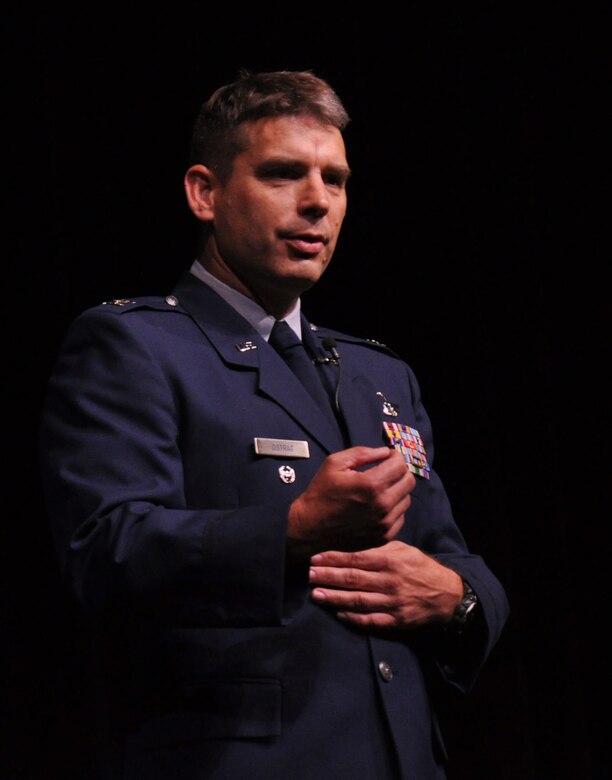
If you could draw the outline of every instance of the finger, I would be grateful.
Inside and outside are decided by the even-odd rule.
[[[377,463],[367,470],[360,472],[361,478],[364,484],[369,484],[378,489],[388,489],[394,486],[404,492],[409,492],[413,489],[414,475],[408,470],[402,457],[396,450],[387,450],[387,456],[384,460],[379,458]]]
[[[383,629],[392,629],[398,627],[401,623],[392,615],[384,612],[366,613],[361,613],[346,611],[337,612],[337,617],[342,621],[356,626],[365,627],[373,627]]]
[[[373,507],[387,515],[397,515],[406,512],[411,502],[411,492],[414,486],[414,477],[402,463],[399,472],[393,469],[382,470],[383,465],[387,467],[387,463],[373,467],[369,472],[358,475],[362,478],[361,488]],[[376,470],[376,474],[371,473]]]
[[[384,537],[386,541],[390,541],[394,539],[398,534],[402,528],[405,521],[405,516],[403,512],[391,525],[385,533]]]
[[[384,591],[384,580],[379,572],[374,572],[352,568],[342,568],[325,566],[320,568],[311,567],[309,571],[309,580],[312,586],[324,586],[328,588],[340,588],[350,591],[366,591],[371,592]]]
[[[377,592],[373,593],[349,591],[336,589],[331,589],[316,587],[312,593],[312,597],[315,602],[320,604],[324,604],[343,612],[366,613],[382,612],[389,613],[391,605],[387,596],[383,593]]]
[[[386,460],[391,456],[392,450],[385,446],[375,448],[363,446],[356,446],[333,454],[328,457],[328,461],[332,462],[342,469],[357,469],[364,466]]]
[[[325,567],[352,568],[364,571],[379,571],[386,569],[387,553],[388,544],[379,547],[369,548],[365,550],[353,551],[327,551],[318,553],[312,557],[310,562],[313,567]]]

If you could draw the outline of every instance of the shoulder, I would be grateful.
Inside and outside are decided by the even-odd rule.
[[[179,322],[191,321],[185,309],[181,307],[176,298],[170,295],[149,295],[151,296],[126,297],[106,300],[82,310],[68,326],[67,333],[68,338],[76,339],[84,343],[97,343],[119,341],[130,338],[143,339],[153,342],[157,339],[164,339],[166,334],[177,328]]]
[[[400,356],[384,342],[375,338],[356,336],[329,328],[313,323],[309,323],[309,327],[312,334],[315,338],[322,341],[326,339],[334,339],[337,344],[349,345],[364,348],[402,360]]]
[[[184,313],[185,311],[180,305],[178,299],[173,295],[167,295],[163,296],[144,296],[110,299],[88,309],[84,314],[107,314],[113,316],[122,316],[136,312],[150,311],[165,312],[175,312],[180,311]]]

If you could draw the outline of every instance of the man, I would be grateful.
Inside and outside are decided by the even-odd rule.
[[[109,301],[82,314],[71,327],[50,381],[42,428],[42,461],[49,510],[65,578],[101,636],[109,669],[110,712],[119,747],[118,775],[127,778],[250,778],[256,780],[443,778],[446,755],[436,719],[434,690],[446,685],[468,691],[501,632],[509,610],[503,588],[481,558],[467,549],[432,463],[431,431],[412,369],[383,345],[311,325],[300,310],[300,297],[319,280],[331,260],[345,214],[349,169],[342,134],[349,116],[328,84],[307,71],[243,75],[206,101],[194,128],[191,166],[185,176],[186,197],[203,233],[197,259],[169,296]],[[310,392],[268,340],[278,320],[285,320],[301,340],[296,346],[315,381]]]

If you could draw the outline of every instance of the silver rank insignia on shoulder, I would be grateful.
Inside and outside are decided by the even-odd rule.
[[[244,352],[257,349],[257,345],[251,341],[247,341],[245,342],[239,343],[235,345],[240,352]]]
[[[280,479],[286,484],[290,484],[294,482],[296,478],[295,472],[293,468],[287,465],[283,465],[278,468]]]
[[[382,397],[383,401],[383,414],[394,417],[398,416],[398,411],[399,407],[392,403],[387,400],[382,392],[377,391],[376,395]]]
[[[104,301],[102,305],[112,305],[120,307],[128,305],[135,303],[135,301],[131,299],[114,299],[109,301]]]

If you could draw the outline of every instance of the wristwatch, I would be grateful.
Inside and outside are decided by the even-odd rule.
[[[478,601],[477,595],[466,580],[462,578],[462,582],[464,591],[462,599],[456,608],[447,626],[447,628],[457,633],[461,633],[474,616]]]

